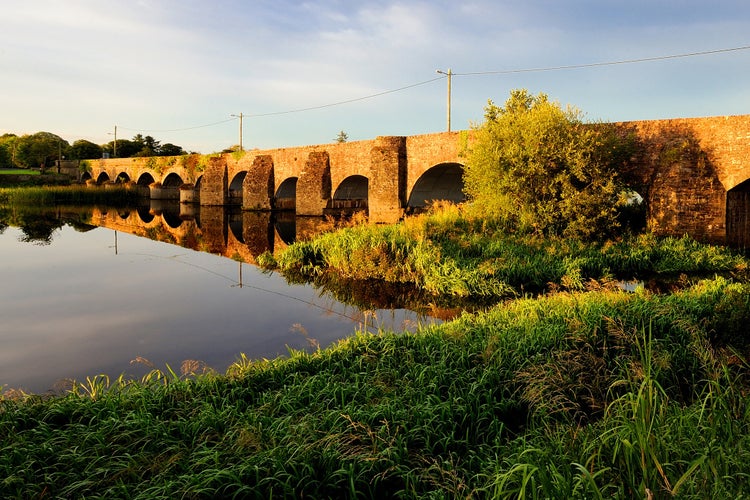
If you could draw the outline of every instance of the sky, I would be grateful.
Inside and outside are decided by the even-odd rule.
[[[502,106],[513,88],[547,94],[551,100],[580,109],[586,121],[617,121],[750,114],[750,2],[744,0],[444,0],[65,0],[2,0],[0,14],[0,135],[54,132],[71,143],[82,138],[102,145],[116,138],[129,139],[138,133],[203,154],[238,145],[241,113],[243,147],[266,149],[330,143],[344,130],[350,142],[385,135],[414,135],[444,131],[447,127],[447,76],[436,71],[451,72],[451,129],[462,130],[481,123],[488,99]]]

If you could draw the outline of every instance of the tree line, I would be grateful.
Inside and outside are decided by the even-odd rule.
[[[121,139],[100,145],[84,139],[77,140],[71,144],[66,140],[55,134],[48,132],[38,132],[34,134],[20,135],[9,133],[0,136],[0,166],[10,166],[24,168],[48,168],[54,165],[55,161],[60,159],[81,160],[102,158],[107,156],[113,158],[145,157],[150,156],[175,156],[188,154],[182,147],[171,143],[162,143],[151,136],[138,134],[131,139]]]

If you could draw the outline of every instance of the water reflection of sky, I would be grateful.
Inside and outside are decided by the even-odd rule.
[[[51,245],[38,245],[20,242],[23,232],[10,226],[0,236],[0,388],[21,388],[34,392],[44,392],[63,377],[80,379],[101,373],[115,377],[124,372],[139,376],[146,368],[131,366],[130,361],[141,355],[163,369],[165,362],[177,370],[184,359],[198,359],[221,372],[243,352],[252,358],[273,357],[287,352],[286,346],[301,350],[309,347],[308,336],[325,346],[358,330],[359,311],[339,303],[308,286],[290,286],[277,274],[264,274],[252,265],[242,264],[242,287],[238,286],[240,278],[240,262],[119,232],[115,250],[115,232],[101,227],[81,234],[68,226],[55,231]],[[382,311],[376,325],[401,330],[404,323],[419,320],[413,313],[402,311]]]

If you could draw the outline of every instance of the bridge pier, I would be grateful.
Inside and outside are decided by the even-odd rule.
[[[332,191],[329,154],[326,152],[310,152],[303,172],[302,171],[297,182],[296,195],[296,211],[298,215],[315,216],[322,216],[329,200],[330,200]]]
[[[203,206],[222,206],[227,204],[228,192],[228,177],[226,157],[217,157],[215,158],[210,158],[207,167],[205,168],[201,182],[200,195],[200,204]]]
[[[275,183],[273,159],[271,155],[260,155],[254,158],[252,165],[243,182],[243,199],[242,206],[243,210],[269,210],[273,209],[272,202],[274,195]]]
[[[406,186],[406,137],[378,137],[370,152],[370,179],[368,193],[368,202],[370,221],[378,223],[392,223],[398,221],[404,214]]]

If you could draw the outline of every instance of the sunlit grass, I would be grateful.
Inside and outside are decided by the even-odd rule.
[[[266,267],[277,267],[282,273],[303,275],[311,279],[329,272],[347,279],[373,279],[397,283],[408,283],[434,296],[451,296],[498,300],[530,293],[536,294],[554,290],[578,290],[622,280],[677,279],[681,274],[705,276],[717,273],[747,276],[748,259],[724,247],[701,244],[686,236],[658,238],[650,234],[626,235],[616,241],[585,243],[573,240],[541,238],[534,235],[509,233],[500,230],[489,221],[469,216],[457,205],[442,205],[429,213],[407,218],[400,224],[387,226],[362,224],[322,235],[309,241],[297,242],[275,256],[267,255],[258,260]]]
[[[11,168],[0,168],[0,175],[40,175],[40,171],[38,170],[23,169]]]
[[[137,191],[126,187],[113,187],[103,188],[78,185],[74,186],[48,186],[0,188],[0,204],[18,204],[52,206],[63,204],[81,204],[88,205],[102,203],[114,205],[120,203],[131,204],[136,202],[141,198]]]

